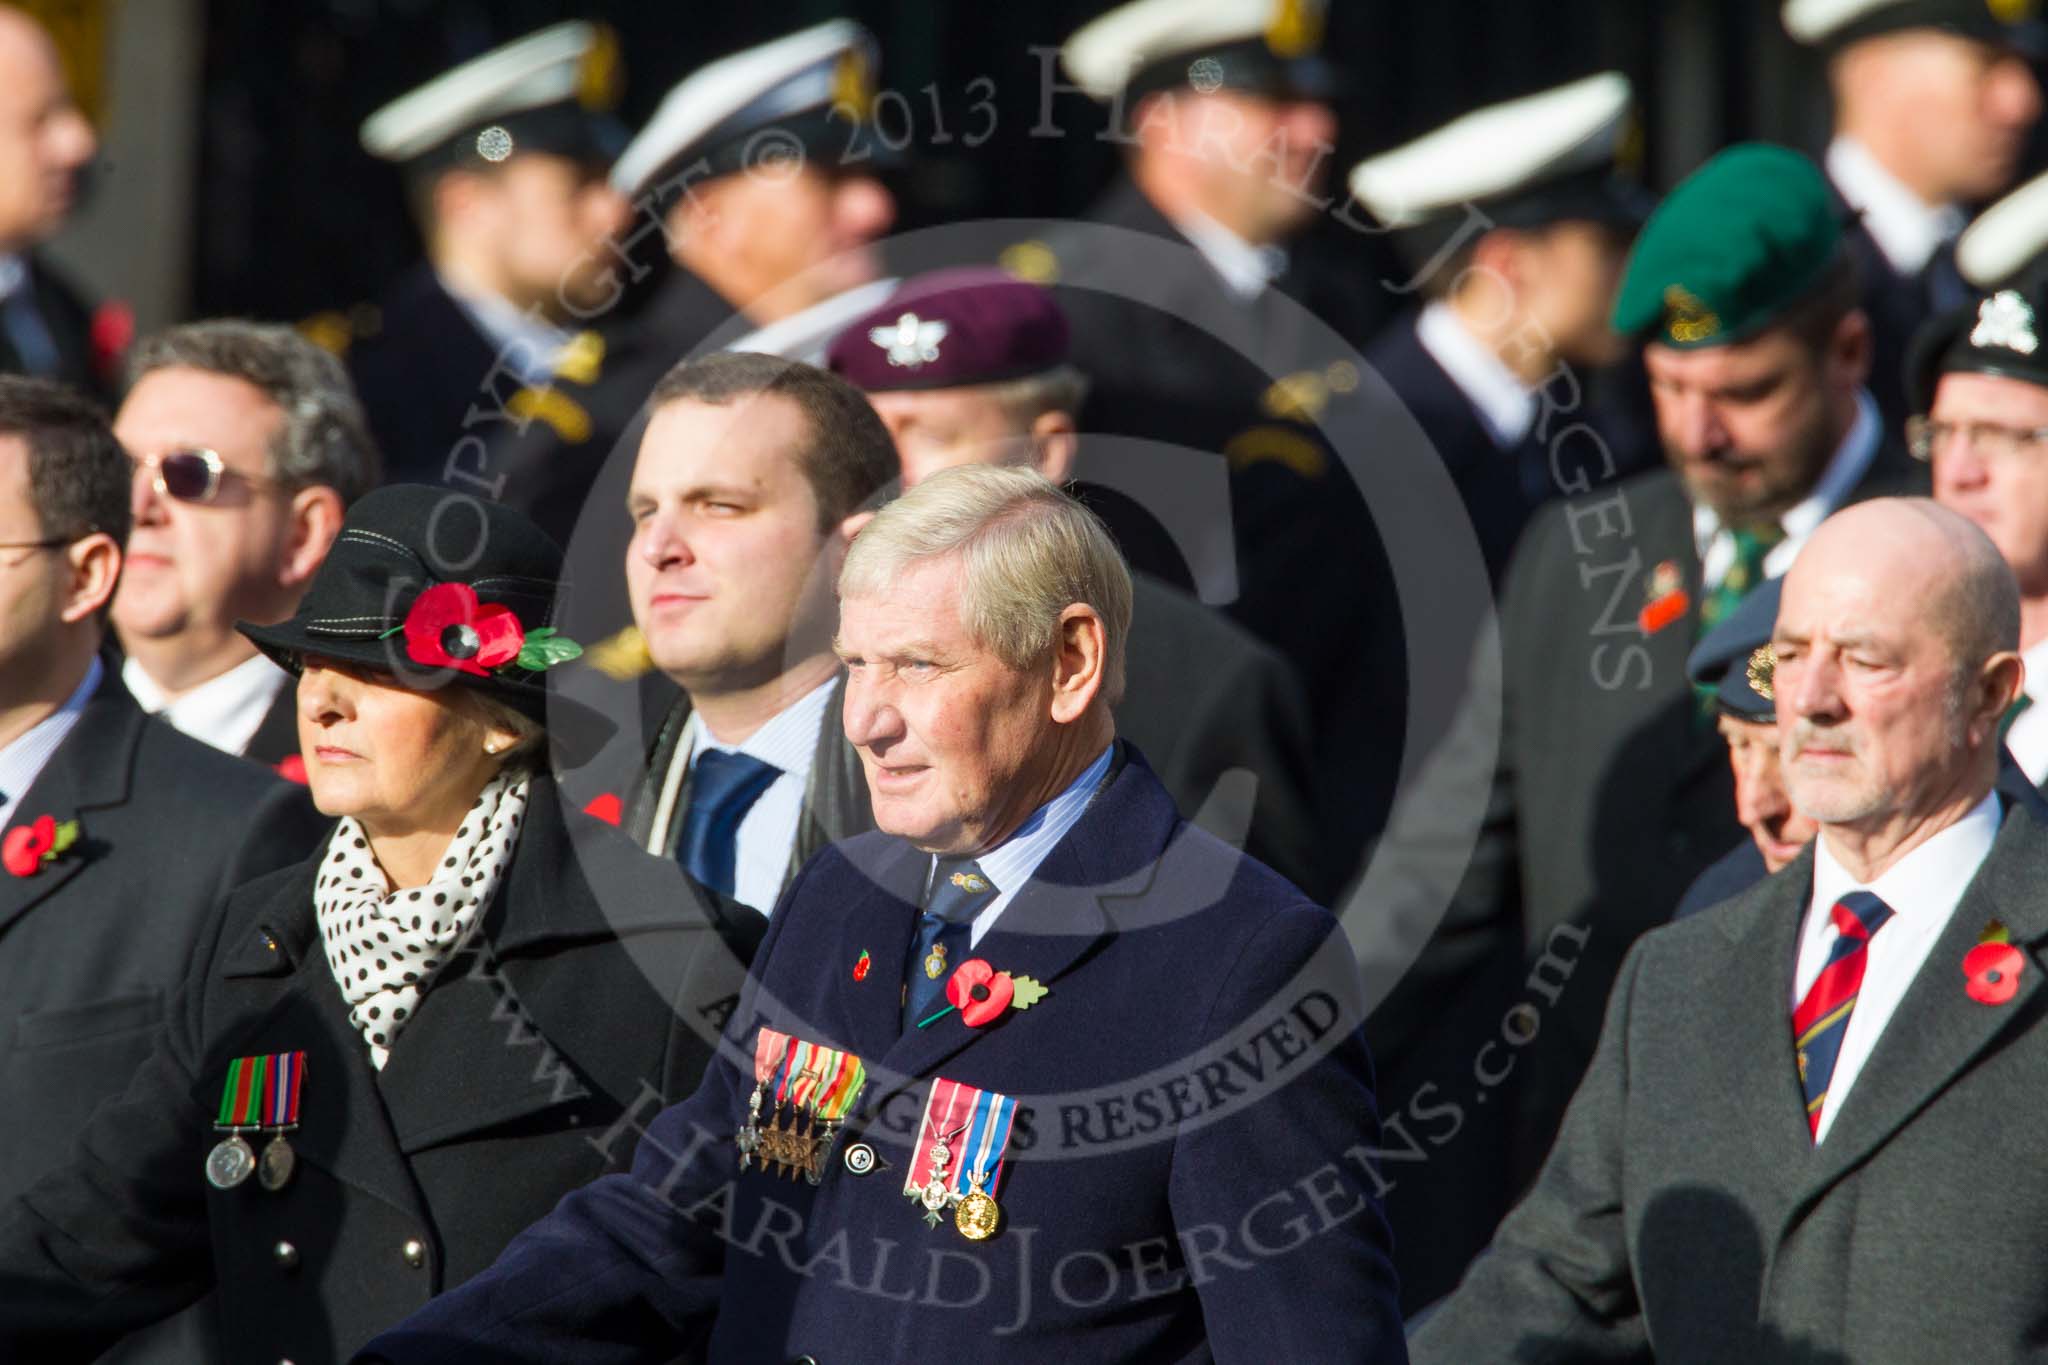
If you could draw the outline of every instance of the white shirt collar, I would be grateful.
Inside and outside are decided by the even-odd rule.
[[[1846,136],[1835,136],[1826,151],[1826,172],[1846,201],[1862,213],[1862,221],[1896,273],[1917,276],[1939,247],[1960,233],[1968,221],[1960,208],[1952,204],[1929,206],[1892,174],[1861,142]]]
[[[1109,769],[1114,751],[1113,742],[1058,795],[1035,811],[1006,841],[975,859],[981,869],[998,890],[997,896],[978,913],[972,925],[970,943],[977,944],[1016,894],[1028,882],[1040,864],[1077,823]],[[936,870],[937,858],[932,858],[932,868]]]
[[[1287,269],[1288,258],[1285,249],[1275,245],[1254,246],[1204,214],[1190,210],[1188,215],[1174,221],[1174,226],[1197,250],[1237,296],[1245,301],[1255,298]]]
[[[2048,780],[2048,638],[2023,651],[2021,656],[2025,667],[2024,692],[2033,702],[2006,730],[2004,742],[2027,777],[2037,785]]]
[[[838,679],[835,675],[778,713],[737,746],[723,743],[714,738],[698,716],[692,713],[690,760],[692,765],[707,748],[746,754],[770,764],[801,784],[807,782],[814,761],[820,729],[833,689]]]
[[[1537,398],[1491,348],[1472,335],[1448,303],[1438,299],[1425,306],[1415,322],[1417,338],[1471,404],[1497,446],[1506,449],[1518,444],[1528,433],[1536,416]]]
[[[78,721],[83,710],[102,680],[105,668],[96,654],[79,684],[60,707],[0,750],[0,820],[11,820],[23,796],[29,791],[47,763]]]
[[[437,276],[442,286],[478,329],[498,350],[497,362],[529,385],[545,384],[551,378],[558,356],[571,339],[571,334],[530,309],[522,310],[500,297],[492,294],[463,292],[445,277]]]
[[[1857,415],[1808,496],[1779,517],[1784,538],[1765,558],[1766,577],[1777,577],[1787,569],[1808,536],[1849,497],[1869,469],[1881,441],[1882,421],[1875,403],[1866,389],[1857,391]],[[1695,545],[1703,561],[1703,578],[1709,585],[1718,581],[1734,554],[1717,514],[1703,504],[1694,508]]]
[[[2002,816],[2000,799],[1995,790],[1986,794],[1962,819],[1928,839],[1867,885],[1856,880],[1839,862],[1828,847],[1825,831],[1816,841],[1811,907],[1832,906],[1851,890],[1867,889],[1880,897],[1897,916],[1923,923],[1945,923],[1996,840]]]
[[[265,656],[259,653],[171,700],[132,655],[124,662],[121,679],[144,712],[162,716],[171,726],[224,752],[241,756],[246,750],[290,675]]]
[[[725,346],[724,350],[754,352],[821,366],[831,342],[854,320],[882,304],[895,291],[901,280],[891,277],[855,287],[825,299],[797,313],[762,326]]]

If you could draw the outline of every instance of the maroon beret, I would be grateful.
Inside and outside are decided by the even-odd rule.
[[[1050,291],[991,267],[966,267],[933,272],[907,280],[882,306],[858,318],[835,338],[827,353],[827,367],[865,391],[938,389],[1000,382],[1041,373],[1067,361],[1069,334],[1067,321]]]

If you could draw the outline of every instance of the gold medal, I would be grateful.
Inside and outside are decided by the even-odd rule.
[[[982,1178],[970,1177],[971,1191],[960,1200],[955,1210],[955,1224],[959,1232],[970,1240],[978,1241],[986,1239],[996,1230],[1000,1217],[1000,1209],[996,1201],[984,1191]]]

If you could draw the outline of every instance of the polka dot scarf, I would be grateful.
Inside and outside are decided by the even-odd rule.
[[[329,966],[350,1009],[350,1020],[366,1040],[373,1065],[382,1070],[397,1034],[413,1014],[436,974],[473,934],[482,912],[489,906],[516,845],[528,795],[528,781],[499,776],[486,785],[453,838],[430,883],[394,893],[372,854],[362,827],[353,817],[342,817],[325,850],[314,892],[316,917]]]

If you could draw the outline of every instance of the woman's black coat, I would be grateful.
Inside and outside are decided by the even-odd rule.
[[[431,986],[381,1072],[373,1068],[322,953],[311,897],[319,857],[247,884],[227,901],[157,1049],[121,1098],[102,1107],[80,1135],[74,1159],[0,1212],[0,1360],[87,1361],[108,1343],[217,1287],[228,1362],[336,1362],[441,1291],[486,1267],[515,1233],[547,1212],[565,1191],[630,1162],[639,1121],[694,1089],[744,973],[727,940],[746,937],[745,909],[716,899],[591,818],[564,809],[552,781],[535,778],[521,842],[478,935]],[[277,1193],[252,1180],[222,1192],[203,1175],[228,1064],[236,1057],[305,1050],[296,1176]]]

